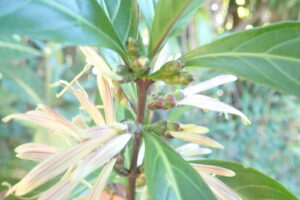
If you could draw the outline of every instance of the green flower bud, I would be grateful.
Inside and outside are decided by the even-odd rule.
[[[180,124],[176,122],[172,121],[165,121],[167,122],[166,126],[166,130],[169,131],[179,131],[180,129]]]
[[[167,135],[167,131],[176,131],[180,130],[180,124],[176,122],[172,121],[162,120],[149,125],[145,125],[147,126],[142,128],[145,129],[147,129],[152,132],[153,132],[158,135],[168,136]]]
[[[164,98],[165,98],[166,106],[164,107],[169,108],[171,108],[176,107],[177,103],[177,101],[174,95],[170,94],[166,94]]]
[[[123,78],[121,79],[123,80],[117,81],[120,83],[124,83],[134,80],[135,76],[134,78],[134,75],[129,67],[124,65],[118,65],[115,70],[115,74],[116,73]]]
[[[176,73],[180,71],[184,66],[184,62],[180,61],[170,61],[166,63],[161,67],[160,71],[161,70],[166,74],[172,73]]]
[[[130,59],[135,60],[139,55],[139,49],[138,42],[134,39],[130,37],[126,42],[126,49],[130,58]]]
[[[126,95],[123,91],[121,86],[116,86],[118,87],[114,87],[113,90],[113,94],[116,101],[121,105],[125,107],[127,106],[128,100]]]
[[[193,77],[190,73],[186,72],[180,72],[178,76],[178,81],[177,83],[182,85],[186,85],[192,82],[193,81]]]
[[[172,84],[176,83],[173,80],[174,75],[175,75],[179,74],[180,70],[182,70],[184,66],[184,62],[180,61],[176,61],[174,60],[166,63],[156,72],[150,75],[150,79],[151,78],[154,80],[162,80],[168,83]]]
[[[158,109],[165,109],[166,105],[166,103],[164,99],[162,98],[158,98],[156,99],[150,103],[147,107],[149,107],[147,108],[153,110]]]
[[[173,94],[175,97],[177,101],[179,101],[183,99],[184,97],[185,99],[185,96],[183,90],[178,90],[170,94]]]
[[[135,72],[143,72],[148,68],[149,60],[147,57],[140,57],[135,60],[133,62],[131,66],[131,69]]]

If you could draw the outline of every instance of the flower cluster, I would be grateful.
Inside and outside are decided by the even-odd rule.
[[[217,148],[223,148],[222,144],[204,135],[210,131],[205,127],[189,124],[183,124],[165,120],[147,124],[142,126],[131,121],[116,122],[114,104],[118,101],[123,107],[130,106],[132,111],[136,110],[133,100],[124,93],[121,86],[113,84],[117,82],[120,84],[125,81],[120,76],[111,71],[109,66],[105,62],[91,47],[80,47],[87,58],[88,63],[81,72],[70,82],[60,81],[53,86],[64,86],[63,91],[57,95],[60,96],[68,90],[72,92],[93,122],[91,127],[79,115],[72,122],[45,105],[38,105],[37,109],[23,113],[9,115],[2,120],[6,122],[12,119],[24,120],[35,124],[41,127],[48,129],[50,134],[57,134],[67,141],[70,146],[63,148],[37,143],[27,143],[16,148],[17,157],[38,162],[36,166],[19,182],[8,190],[7,195],[26,196],[36,189],[53,179],[60,177],[56,183],[35,197],[41,200],[47,200],[51,199],[60,200],[66,199],[79,184],[84,183],[90,189],[83,199],[92,200],[98,200],[114,167],[118,165],[116,157],[121,153],[136,132],[151,132],[166,138],[177,138],[188,142],[192,142],[177,148],[176,151],[186,160],[195,160],[199,156],[212,152],[206,147]],[[224,75],[185,88],[177,91],[154,97],[147,106],[149,110],[162,109],[168,109],[184,105],[194,106],[201,109],[233,114],[240,116],[245,123],[250,123],[246,116],[235,108],[210,97],[198,94],[203,91],[231,81],[235,81],[236,77],[229,75]],[[219,200],[241,200],[239,196],[218,179],[215,175],[226,176],[235,176],[234,171],[215,166],[191,163]],[[174,82],[184,85],[193,81],[189,73],[182,71],[184,63],[177,61],[170,61],[163,65],[161,69],[147,77],[152,80],[163,80],[168,83]],[[98,68],[97,84],[103,104],[103,113],[99,111],[99,107],[90,101],[86,92],[78,83],[79,77],[90,68],[94,66]],[[136,65],[131,66],[130,71],[142,71],[139,65],[147,66],[147,62],[142,61],[137,51],[135,41],[129,41],[127,45],[133,61]],[[103,167],[93,186],[86,181],[86,177],[100,167]],[[142,165],[144,156],[145,147],[142,145],[140,149],[137,162],[138,166]],[[75,82],[79,87],[73,87]],[[206,146],[200,148],[198,145]]]

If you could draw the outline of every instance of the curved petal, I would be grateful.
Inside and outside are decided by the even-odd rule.
[[[184,95],[187,95],[185,96],[196,94],[203,91],[213,88],[218,86],[229,82],[236,81],[237,79],[238,78],[232,75],[222,75],[205,81],[188,87],[183,90]]]
[[[246,124],[250,124],[250,122],[248,118],[240,111],[233,107],[218,100],[207,96],[201,95],[191,95],[178,102],[178,105],[188,105],[198,107],[198,108],[210,110],[223,113],[228,113],[237,115],[241,117],[243,122]]]

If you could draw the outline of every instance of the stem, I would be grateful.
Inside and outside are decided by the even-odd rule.
[[[135,200],[135,191],[136,179],[139,173],[139,170],[137,166],[137,160],[142,136],[140,131],[139,133],[135,134],[133,141],[133,148],[130,166],[128,177],[127,194],[127,196],[128,200]],[[138,89],[138,96],[137,115],[136,122],[140,124],[144,124],[145,110],[146,106],[147,94],[149,87],[152,83],[152,81],[139,79],[136,82]]]

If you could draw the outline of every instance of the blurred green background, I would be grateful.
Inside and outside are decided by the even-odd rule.
[[[172,119],[187,123],[194,123],[207,126],[210,130],[211,136],[219,141],[225,146],[225,150],[215,150],[208,158],[239,161],[248,166],[256,168],[276,179],[293,192],[300,198],[300,169],[300,112],[299,101],[296,97],[284,94],[240,80],[208,91],[204,93],[218,98],[242,110],[253,123],[249,126],[244,126],[237,117],[230,116],[226,119],[218,114],[211,112],[201,112],[197,109],[188,111],[184,108],[178,108],[169,112],[159,112],[154,115],[158,118],[163,118],[167,115],[171,115]],[[55,95],[60,88],[50,88],[49,85],[61,79],[69,81],[79,73],[85,64],[85,59],[78,49],[71,47],[66,47],[46,41],[35,41],[20,37],[16,35],[10,38],[0,38],[0,118],[12,113],[26,111],[35,108],[37,103],[44,103],[56,109],[70,119],[78,113],[78,103],[68,92],[58,100]],[[225,35],[235,32],[284,20],[300,20],[300,0],[294,0],[209,0],[196,14],[186,30],[180,35],[171,39],[163,50],[163,57],[173,56],[207,43]],[[45,130],[35,128],[32,124],[13,121],[8,123],[0,123],[0,182],[5,181],[15,182],[23,176],[33,163],[16,159],[14,155],[14,148],[22,143],[34,141],[64,145],[60,138],[46,134]],[[92,70],[83,76],[80,81],[94,99],[96,92],[95,78]],[[199,80],[205,80],[220,74],[210,70],[199,69],[195,77]],[[117,64],[113,54],[109,51],[102,49],[112,66]],[[22,54],[17,48],[23,48]],[[144,33],[143,26],[139,30]],[[0,198],[2,188],[0,186]]]

